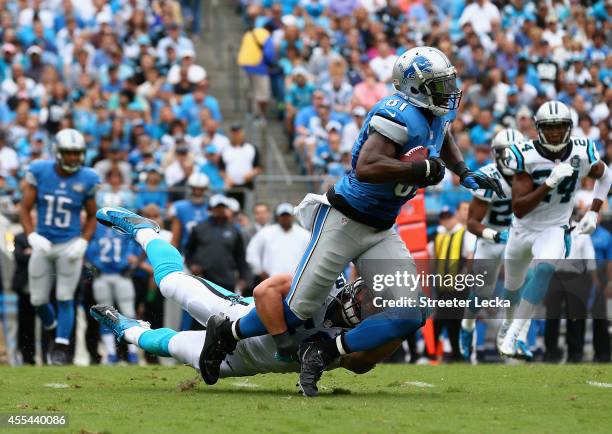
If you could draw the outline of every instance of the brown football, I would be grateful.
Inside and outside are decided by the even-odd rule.
[[[416,146],[408,151],[402,156],[400,158],[401,161],[406,162],[421,161],[427,159],[429,155],[429,150],[422,146]]]

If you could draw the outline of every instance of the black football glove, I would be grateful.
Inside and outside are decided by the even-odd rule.
[[[444,178],[445,172],[445,163],[438,157],[431,157],[425,160],[414,162],[412,168],[413,168],[413,172],[419,181],[416,181],[420,187],[424,187],[438,184]]]

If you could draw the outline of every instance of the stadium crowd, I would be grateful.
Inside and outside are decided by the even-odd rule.
[[[199,1],[156,0],[0,1],[0,211],[10,215],[18,207],[25,170],[33,160],[53,158],[52,138],[61,128],[74,127],[85,135],[87,146],[86,164],[98,171],[103,183],[97,195],[98,206],[125,206],[168,225],[167,237],[184,250],[190,271],[246,292],[258,281],[281,270],[292,271],[295,265],[284,258],[270,258],[273,243],[294,248],[304,242],[304,233],[289,219],[289,204],[280,204],[272,211],[278,223],[254,242],[250,240],[272,221],[270,209],[264,203],[245,210],[244,189],[252,189],[255,178],[264,171],[257,147],[250,144],[240,123],[221,129],[223,118],[217,98],[210,94],[207,72],[198,62],[190,32],[200,31]],[[350,151],[368,111],[377,100],[393,91],[390,74],[396,57],[413,46],[428,45],[442,49],[455,65],[464,97],[452,129],[471,170],[490,163],[490,141],[502,127],[518,128],[526,137],[536,138],[532,117],[536,107],[554,97],[572,107],[574,135],[594,140],[605,163],[612,165],[610,110],[612,102],[611,1],[443,0],[243,0],[240,7],[245,29],[237,62],[249,78],[258,122],[278,116],[284,123],[288,141],[304,174],[339,177],[350,167]],[[150,266],[135,252],[121,272],[129,270],[135,289],[136,313],[156,326],[163,324],[164,305],[150,278]],[[429,214],[455,212],[471,196],[450,173],[439,186],[430,187],[425,197]],[[208,233],[224,234],[205,225],[231,230],[232,245],[207,264]],[[95,268],[95,257],[91,257],[81,286],[84,304],[94,303],[92,285],[99,275]],[[597,259],[612,259],[612,235],[601,232]],[[89,352],[96,361],[97,325],[90,324]],[[578,206],[588,207],[591,185],[584,184]],[[25,301],[22,310],[34,319]],[[184,317],[182,327],[195,327]],[[24,360],[32,362],[30,347]]]

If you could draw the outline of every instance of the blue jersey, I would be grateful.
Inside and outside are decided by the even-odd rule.
[[[414,147],[421,146],[428,148],[430,156],[439,156],[446,132],[456,114],[454,110],[443,116],[435,117],[429,122],[421,110],[407,102],[400,94],[394,94],[380,100],[371,110],[365,120],[352,150],[351,170],[338,181],[334,187],[335,194],[340,196],[347,202],[350,207],[371,218],[392,224],[404,203],[414,197],[418,187],[393,182],[383,183],[370,183],[359,181],[356,176],[355,168],[363,145],[367,140],[372,131],[369,124],[372,119],[376,114],[407,129],[407,139],[405,143],[398,144],[396,154],[398,158]]]
[[[181,224],[181,246],[185,246],[191,231],[196,225],[205,220],[208,216],[208,207],[207,203],[195,204],[191,200],[181,200],[174,203],[169,215],[177,217]]]
[[[36,203],[38,217],[37,221],[36,232],[48,239],[53,243],[62,243],[81,235],[81,228],[80,213],[83,208],[85,201],[95,197],[96,190],[100,182],[98,174],[91,168],[82,167],[75,173],[65,177],[60,176],[56,170],[56,162],[51,160],[34,161],[29,167],[26,174],[26,181],[37,188]]]
[[[129,266],[127,258],[131,255],[140,255],[141,249],[134,240],[127,236],[119,234],[112,229],[98,224],[94,236],[90,242],[86,254],[86,259],[90,262],[103,274],[115,274],[123,272]]]

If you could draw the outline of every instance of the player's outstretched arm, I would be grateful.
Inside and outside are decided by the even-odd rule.
[[[396,339],[374,349],[360,352],[352,353],[342,356],[340,363],[340,366],[357,374],[362,374],[366,373],[372,369],[378,364],[393,354],[402,343],[402,339]]]
[[[25,235],[27,236],[34,232],[34,226],[31,214],[32,209],[35,203],[36,197],[37,192],[35,187],[28,183],[25,183],[20,209],[20,222],[22,225]]]
[[[499,231],[485,226],[482,222],[488,210],[490,204],[484,200],[474,197],[471,202],[469,208],[467,226],[468,230],[475,235],[495,242],[505,244],[507,240],[507,231]]]
[[[397,158],[398,144],[378,132],[373,132],[368,138],[360,152],[356,167],[356,175],[358,180],[363,182],[376,183],[397,182],[409,185],[419,185],[423,186],[436,184],[444,178],[444,166],[439,158],[431,158],[423,161],[403,162]]]
[[[600,161],[593,165],[588,175],[590,177],[596,180],[593,192],[593,200],[589,210],[585,214],[577,226],[580,234],[590,234],[594,232],[596,228],[598,219],[598,214],[604,201],[607,197],[610,191],[610,187],[612,182],[612,173],[604,163]]]
[[[532,177],[528,173],[520,172],[516,174],[515,173],[512,184],[512,211],[518,218],[522,218],[537,207],[537,206],[548,194],[552,189],[547,183],[543,183],[535,189]]]
[[[506,197],[500,183],[497,179],[469,170],[464,161],[463,156],[450,131],[446,132],[443,145],[440,152],[440,157],[444,162],[455,174],[459,176],[462,185],[467,188],[474,190],[480,189],[491,190],[501,198]]]

